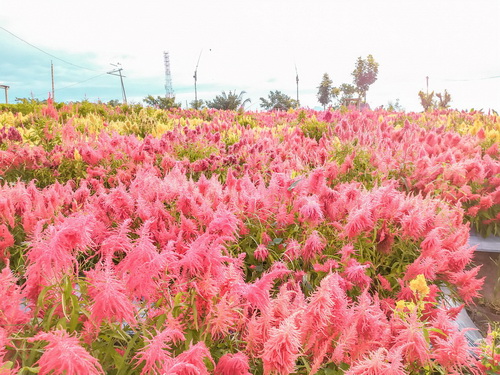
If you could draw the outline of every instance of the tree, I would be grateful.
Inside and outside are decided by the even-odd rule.
[[[175,97],[165,97],[157,96],[156,98],[151,95],[146,96],[143,100],[147,105],[161,109],[165,109],[165,110],[173,108],[180,108],[181,104],[175,102]]]
[[[322,104],[324,109],[326,109],[326,106],[331,102],[332,98],[332,83],[333,83],[328,74],[329,73],[324,73],[322,80],[319,86],[318,85],[318,90],[317,97],[320,104]]]
[[[350,84],[342,83],[339,88],[335,88],[340,96],[338,99],[338,106],[347,105],[347,99],[351,99],[357,91],[356,92],[356,88],[354,85]]]
[[[291,108],[294,108],[298,106],[297,100],[293,99],[289,96],[285,94],[280,91],[276,90],[277,91],[270,91],[268,96],[268,100],[262,97],[260,99],[261,103],[260,106],[266,110],[270,111],[275,110],[282,111],[286,111]]]
[[[204,108],[205,104],[203,100],[199,99],[198,100],[194,100],[190,102],[190,108],[195,109],[200,109]]]
[[[116,99],[113,99],[107,102],[108,107],[109,106],[116,107],[121,105],[120,101]]]
[[[404,108],[400,105],[399,98],[394,101],[389,101],[387,106],[387,110],[393,112],[404,112]]]
[[[431,110],[437,108],[445,109],[449,107],[449,103],[451,100],[451,95],[445,90],[443,94],[439,93],[435,94],[438,100],[434,99],[434,92],[427,94],[420,90],[418,94],[419,95],[421,104],[425,111]]]
[[[246,104],[251,102],[251,100],[247,98],[248,99],[243,100],[243,96],[247,92],[243,91],[239,94],[229,91],[229,94],[227,94],[223,91],[221,95],[217,95],[213,100],[206,103],[208,108],[218,109],[223,110],[234,110],[243,109]]]
[[[418,95],[420,99],[421,104],[424,109],[424,111],[426,111],[430,109],[434,106],[434,92],[432,92],[429,94],[424,93],[423,91],[419,91]]]
[[[370,53],[365,60],[360,57],[358,57],[354,71],[351,73],[354,79],[353,81],[360,96],[362,97],[364,102],[366,102],[366,93],[368,90],[370,85],[374,83],[377,79],[378,71],[379,64],[375,61],[372,55]]]
[[[436,93],[436,97],[439,99],[439,103],[437,103],[438,107],[444,109],[448,108],[449,107],[449,103],[451,100],[451,95],[447,92],[446,88],[443,94],[439,93]]]

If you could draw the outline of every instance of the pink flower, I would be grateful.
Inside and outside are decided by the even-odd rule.
[[[37,341],[41,340],[49,342],[42,355],[36,364],[40,367],[39,372],[40,375],[52,374],[53,375],[90,375],[105,374],[97,359],[91,356],[80,344],[78,339],[69,335],[65,330],[57,330],[49,333],[41,332],[28,341]]]
[[[5,224],[0,224],[0,260],[3,260],[9,258],[9,254],[8,256],[5,251],[6,249],[14,244],[14,237],[13,237]]]
[[[25,323],[30,319],[30,315],[22,309],[23,295],[20,288],[17,284],[17,280],[12,273],[9,266],[9,260],[6,265],[0,273],[0,329],[3,328],[10,332],[21,329],[23,324]]]
[[[300,217],[302,221],[308,222],[315,225],[322,221],[324,217],[324,215],[317,196],[309,196],[301,198],[298,203],[300,207],[298,211],[299,211]]]
[[[373,230],[374,222],[370,210],[366,207],[356,209],[352,210],[349,214],[347,223],[345,226],[344,230],[347,237],[351,238],[355,237],[359,235],[363,232],[367,232]]]
[[[215,365],[209,350],[206,346],[204,342],[201,341],[196,344],[191,346],[188,350],[180,354],[173,360],[172,365],[168,364],[164,366],[162,374],[167,375],[208,375],[210,374],[205,363],[205,359],[211,362]]]
[[[264,371],[264,375],[276,374],[279,375],[287,375],[294,372],[296,360],[299,356],[300,343],[300,334],[295,324],[295,316],[290,316],[281,322],[278,328],[270,328],[268,340],[264,343],[264,350],[262,356]]]
[[[307,239],[302,249],[302,253],[304,260],[309,260],[313,258],[322,252],[326,246],[325,240],[321,236],[318,231],[314,230],[311,234]]]
[[[103,320],[107,320],[111,322],[126,322],[131,325],[137,324],[135,317],[135,308],[125,293],[125,285],[123,281],[117,278],[113,270],[110,265],[98,265],[94,270],[90,270],[86,274],[89,285],[88,293],[93,302],[90,308],[91,312],[91,319],[95,325],[99,326]]]
[[[419,319],[415,310],[412,310],[406,320],[396,319],[394,323],[396,323],[395,327],[397,333],[394,342],[394,348],[401,348],[402,355],[407,363],[412,363],[414,362],[422,366],[428,364],[430,360],[430,350],[429,345],[424,336],[423,329],[424,331],[424,324]]]
[[[249,367],[248,358],[244,353],[238,352],[239,353],[232,354],[228,353],[223,355],[220,359],[215,369],[214,375],[250,375],[249,371]]]
[[[175,343],[185,340],[184,335],[178,329],[172,328],[166,328],[155,336],[150,339],[145,339],[145,347],[139,351],[135,358],[138,360],[138,365],[142,362],[146,362],[140,374],[145,374],[153,371],[160,373],[164,365],[169,363],[172,359],[170,351],[171,347],[171,343]]]
[[[371,282],[371,278],[367,275],[366,276],[365,270],[371,266],[368,264],[360,264],[355,258],[350,258],[345,268],[343,275],[346,280],[362,289],[363,289],[369,286]]]
[[[370,353],[370,355],[359,361],[355,362],[345,374],[348,375],[406,375],[406,371],[404,369],[400,353],[394,352],[389,352],[384,348],[380,348],[375,351]]]
[[[256,249],[255,248],[254,255],[255,259],[259,261],[263,261],[267,259],[269,253],[268,250],[264,244],[259,244]]]
[[[289,260],[295,260],[299,258],[301,253],[301,247],[298,241],[294,239],[293,239],[286,243],[286,250],[284,254]]]
[[[468,344],[464,334],[466,332],[456,330],[456,331],[446,338],[447,339],[436,338],[434,343],[435,347],[433,351],[433,355],[436,361],[449,371],[457,371],[464,368],[474,369],[475,360],[471,354],[471,348]]]
[[[481,266],[478,266],[466,271],[456,272],[450,276],[450,280],[453,284],[457,285],[459,294],[462,299],[467,303],[472,301],[472,299],[480,295],[484,281],[484,277],[480,279],[476,278]]]

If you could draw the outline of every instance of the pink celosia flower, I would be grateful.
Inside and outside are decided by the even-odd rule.
[[[30,317],[30,313],[22,308],[23,300],[23,295],[20,288],[17,284],[17,280],[12,273],[9,267],[9,261],[7,261],[6,265],[0,273],[0,328],[4,328],[8,332],[12,332],[21,329],[22,325],[28,321]]]
[[[414,362],[422,366],[428,364],[430,360],[430,351],[429,344],[426,340],[424,334],[424,324],[419,319],[417,315],[416,309],[413,309],[405,320],[402,320],[398,318],[393,322],[396,326],[396,335],[394,339],[394,348],[401,348],[401,352],[406,363],[412,363]]]
[[[166,328],[150,339],[145,339],[145,347],[139,351],[135,358],[137,359],[138,365],[143,362],[145,363],[141,373],[142,374],[150,373],[152,371],[159,374],[164,365],[171,363],[172,356],[169,350],[171,350],[171,343],[176,343],[185,339],[181,331],[174,328]]]
[[[363,289],[369,286],[371,282],[371,278],[367,275],[366,276],[365,270],[371,266],[368,264],[361,264],[355,259],[351,257],[348,261],[343,274],[344,278],[349,282],[362,289]]]
[[[12,364],[5,360],[5,355],[7,354],[6,347],[13,345],[9,341],[8,335],[7,331],[0,327],[0,375],[11,375],[18,374],[18,367],[14,365],[13,369],[8,367]]]
[[[310,298],[304,313],[304,319],[301,325],[302,339],[305,343],[304,349],[307,351],[312,347],[316,358],[320,353],[320,348],[328,338],[339,334],[344,325],[348,323],[347,319],[348,315],[348,301],[345,292],[340,285],[341,277],[336,273],[331,273],[321,280],[320,285]]]
[[[57,330],[49,333],[41,332],[28,341],[37,341],[41,340],[49,342],[45,348],[43,353],[37,363],[39,367],[39,375],[51,374],[56,375],[90,375],[105,374],[97,359],[91,356],[80,344],[78,338],[71,336],[64,330]]]
[[[299,208],[299,212],[301,220],[316,225],[324,219],[324,215],[318,200],[318,196],[312,196],[302,197],[298,202]]]
[[[111,265],[97,265],[95,269],[87,272],[86,274],[89,285],[89,295],[92,299],[92,304],[90,308],[91,312],[91,319],[95,325],[99,326],[103,320],[108,320],[111,322],[126,322],[131,325],[137,324],[135,317],[135,308],[125,293],[126,288],[122,280],[117,278],[113,270]]]
[[[5,224],[0,224],[0,260],[4,260],[10,257],[6,254],[6,249],[14,244],[14,237],[13,237]]]
[[[204,342],[198,342],[197,344],[193,345],[187,350],[175,357],[172,363],[164,365],[162,374],[167,375],[210,375],[204,360],[207,359],[215,365],[209,350],[206,346]]]
[[[212,304],[212,309],[206,321],[210,321],[210,331],[213,338],[218,339],[229,334],[230,330],[235,330],[241,313],[238,305],[229,294],[224,294],[217,303]]]
[[[278,328],[270,328],[268,340],[264,343],[264,351],[262,356],[264,371],[265,375],[275,374],[280,375],[286,375],[294,372],[296,359],[299,357],[300,341],[300,335],[295,323],[295,316],[291,316],[282,321]]]
[[[455,371],[459,371],[465,368],[472,370],[472,373],[478,373],[478,370],[474,371],[476,366],[476,361],[471,354],[471,348],[468,344],[467,340],[465,337],[465,332],[457,330],[445,339],[439,338],[439,337],[434,340],[434,345],[433,356],[437,362],[443,366],[446,370],[451,372]]]
[[[260,243],[254,251],[254,255],[255,259],[259,261],[263,261],[266,259],[267,259],[269,252],[265,245]]]
[[[215,375],[250,375],[249,371],[249,367],[248,358],[244,353],[238,352],[239,353],[232,354],[228,353],[223,355],[218,362],[214,372]]]
[[[370,354],[365,358],[354,363],[345,374],[348,375],[406,375],[402,362],[401,354],[395,351],[389,352],[384,348],[380,348]]]
[[[358,236],[362,232],[372,231],[374,223],[370,210],[366,207],[356,209],[352,210],[349,214],[347,223],[345,226],[344,230],[347,237],[352,238]]]
[[[485,277],[478,279],[476,278],[481,266],[478,266],[466,271],[456,272],[450,276],[450,281],[458,287],[458,291],[460,296],[464,301],[468,303],[472,301],[472,299],[479,296],[484,282]]]
[[[326,246],[324,238],[320,235],[318,231],[314,230],[309,236],[304,244],[302,251],[302,255],[305,260],[309,260],[313,258],[322,252]]]
[[[292,261],[297,259],[300,257],[301,251],[301,247],[298,241],[294,239],[292,239],[286,243],[286,249],[284,254],[288,259]]]

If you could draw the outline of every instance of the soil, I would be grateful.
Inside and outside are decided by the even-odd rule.
[[[482,301],[478,301],[476,305],[473,305],[466,308],[467,312],[471,319],[475,324],[477,326],[483,337],[486,337],[490,325],[492,326],[495,324],[500,327],[500,306],[496,306],[486,303]]]

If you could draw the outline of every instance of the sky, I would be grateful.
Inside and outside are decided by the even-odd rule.
[[[106,73],[116,68],[110,64],[120,63],[128,102],[140,103],[148,95],[165,95],[164,51],[169,51],[172,83],[176,98],[184,107],[195,98],[193,74],[196,68],[198,99],[210,100],[223,91],[245,91],[244,98],[251,98],[248,110],[261,110],[259,97],[267,97],[270,91],[278,90],[296,99],[296,74],[299,78],[299,97],[302,107],[318,108],[317,93],[323,74],[328,73],[335,86],[351,82],[356,59],[371,54],[379,64],[378,79],[367,92],[367,100],[372,108],[398,101],[406,111],[420,111],[418,92],[427,90],[425,77],[429,77],[429,91],[442,92],[446,89],[452,96],[451,108],[500,111],[500,0],[268,0],[143,0],[139,1],[89,0],[82,1],[64,0],[0,0],[0,84],[9,85],[9,101],[24,97],[47,98],[51,88],[51,60],[54,67],[55,101],[97,101],[122,100],[120,78]],[[0,89],[0,103],[6,101]]]

